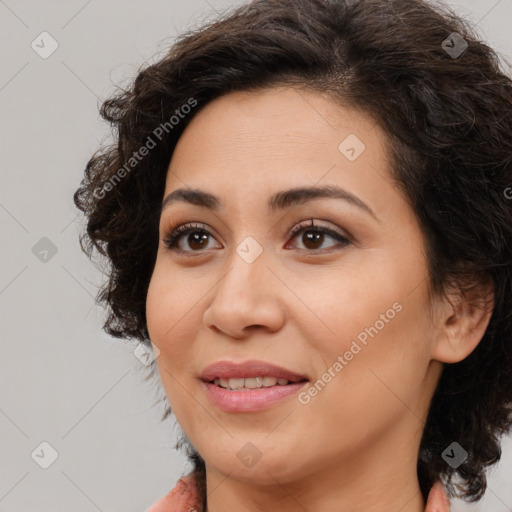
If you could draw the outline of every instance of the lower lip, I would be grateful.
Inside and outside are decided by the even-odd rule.
[[[221,409],[228,412],[242,412],[255,411],[265,409],[270,406],[289,396],[294,395],[303,387],[308,384],[308,381],[284,385],[279,385],[248,390],[232,391],[210,383],[202,381],[207,394],[212,402]]]

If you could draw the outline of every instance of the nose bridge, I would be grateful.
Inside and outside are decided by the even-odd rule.
[[[227,269],[215,288],[214,295],[204,318],[206,325],[210,327],[214,326],[234,337],[242,337],[244,328],[255,325],[264,327],[274,330],[279,328],[283,318],[281,307],[276,299],[272,273],[267,267],[270,263],[268,254],[260,243],[251,237],[247,237],[227,255]]]
[[[247,301],[254,293],[258,294],[262,284],[267,283],[271,273],[266,266],[269,265],[268,250],[264,250],[263,245],[251,236],[246,236],[238,245],[233,248],[229,258],[229,266],[228,271],[224,278],[218,285],[222,288],[222,292],[231,296],[235,295],[238,300]]]

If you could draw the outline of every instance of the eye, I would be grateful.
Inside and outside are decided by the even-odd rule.
[[[345,236],[330,228],[314,225],[312,218],[309,224],[301,223],[290,230],[289,237],[298,238],[298,235],[302,233],[300,239],[306,249],[301,249],[299,250],[311,252],[317,251],[324,242],[326,236],[329,238],[334,239],[343,247],[350,245],[351,241]]]
[[[201,252],[201,249],[211,249],[208,245],[208,237],[212,236],[210,232],[203,224],[197,223],[189,223],[171,229],[162,241],[168,249],[179,252]],[[300,239],[305,248],[300,248],[301,251],[313,252],[317,252],[325,242],[325,237],[331,238],[338,242],[343,248],[352,242],[346,237],[334,230],[323,226],[314,225],[312,220],[307,224],[301,223],[291,229],[288,235],[293,238],[298,238],[299,233],[304,233]],[[190,250],[183,248],[181,243],[183,238],[189,246]]]
[[[184,252],[198,252],[198,250],[203,249],[207,246],[206,242],[211,234],[204,226],[203,224],[195,223],[183,224],[171,230],[170,231],[163,240],[166,247],[172,250]],[[184,250],[180,245],[181,239],[186,235],[188,235],[185,240],[192,249],[192,251]]]

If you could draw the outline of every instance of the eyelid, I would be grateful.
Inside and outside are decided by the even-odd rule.
[[[323,222],[330,222],[328,221],[322,221],[322,219],[317,219],[311,218],[311,219],[304,221],[299,222],[292,227],[288,232],[288,236],[291,237],[295,236],[297,233],[309,227],[312,228],[319,228],[319,230],[325,230],[326,234],[332,233],[332,236],[339,236],[344,238],[352,242],[354,238],[345,230],[340,230],[340,228],[333,228],[333,227],[315,223],[315,222],[319,220]]]

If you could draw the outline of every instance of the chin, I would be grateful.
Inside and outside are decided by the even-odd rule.
[[[303,476],[310,464],[305,460],[301,463],[294,464],[290,459],[290,451],[285,449],[279,454],[274,447],[263,446],[263,441],[259,443],[260,449],[256,448],[256,444],[250,441],[242,442],[242,448],[233,451],[233,439],[230,444],[223,450],[217,450],[213,453],[205,453],[205,461],[207,465],[225,477],[253,485],[275,485],[276,481],[280,483],[293,482]]]

